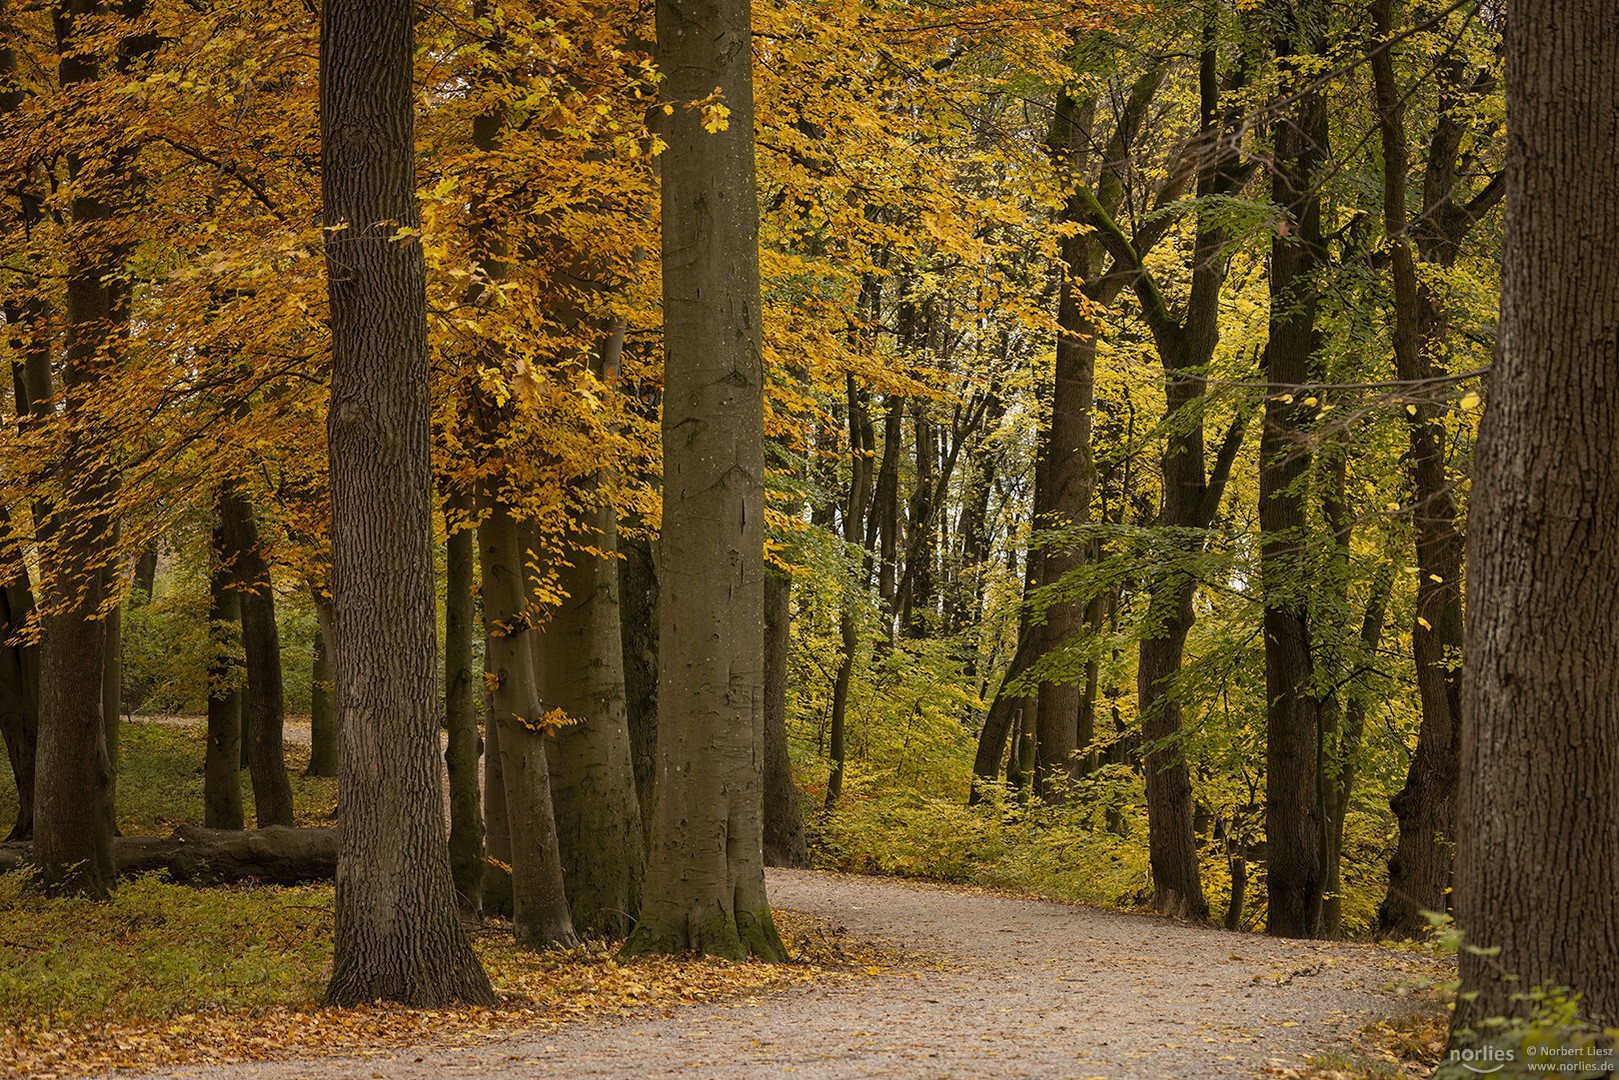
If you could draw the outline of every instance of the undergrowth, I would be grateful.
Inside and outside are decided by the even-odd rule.
[[[1080,796],[1067,806],[1055,807],[1024,803],[1003,785],[984,786],[982,802],[969,807],[964,800],[926,797],[884,785],[881,777],[854,773],[836,812],[821,819],[816,855],[823,866],[850,872],[899,876],[1010,889],[1058,899],[1130,907],[1143,901],[1150,884],[1145,844],[1146,819],[1139,795],[1142,780],[1127,768],[1109,767],[1084,783]]]
[[[202,770],[206,737],[203,724],[181,726],[138,719],[121,724],[116,811],[119,832],[125,835],[167,835],[178,823],[202,823],[204,778]],[[294,799],[294,824],[302,826],[332,826],[338,785],[335,778],[307,778],[302,775],[308,763],[309,747],[287,742],[284,752]],[[8,783],[0,785],[0,821],[8,828],[16,813],[16,788]],[[252,782],[245,769],[239,774],[248,828],[254,825]]]
[[[303,1005],[319,997],[331,960],[332,887],[328,886],[201,889],[177,886],[158,873],[124,879],[107,903],[47,896],[26,871],[0,875],[0,909],[7,927],[0,939],[0,1015],[10,1025],[61,1025],[97,1021],[120,1022],[162,1019],[178,1010]]]

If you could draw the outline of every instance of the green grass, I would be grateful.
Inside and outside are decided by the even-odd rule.
[[[154,874],[123,880],[108,904],[45,896],[27,872],[0,876],[0,1026],[159,1019],[183,1010],[308,1005],[317,1000],[330,968],[332,886],[201,889],[177,886]],[[167,835],[177,824],[203,822],[203,727],[183,727],[139,721],[122,725],[117,814],[124,835]],[[336,779],[302,777],[309,750],[289,743],[286,750],[298,825],[331,825],[336,800]],[[10,824],[16,810],[16,790],[8,783],[0,794],[0,821]],[[240,774],[249,827],[253,823],[251,779],[245,771]]]
[[[124,880],[108,903],[47,897],[28,872],[0,876],[0,1024],[64,1026],[91,1021],[106,1022],[159,1019],[186,1010],[305,1005],[317,1000],[328,974],[331,958],[332,886],[197,889],[173,885],[154,873]]]
[[[117,808],[118,827],[123,835],[167,835],[178,823],[203,824],[203,806],[205,730],[201,724],[185,727],[137,720],[121,724]],[[308,762],[308,748],[289,743],[284,750],[293,792],[296,825],[330,826],[333,822],[336,797],[336,778],[306,778],[301,775]],[[8,829],[16,814],[16,788],[8,782],[0,786],[0,822]],[[254,825],[252,783],[246,770],[239,773],[248,828]]]

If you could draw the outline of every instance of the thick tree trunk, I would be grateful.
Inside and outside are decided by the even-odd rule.
[[[274,826],[259,830],[219,830],[182,824],[168,837],[136,836],[115,838],[112,842],[112,858],[119,876],[163,871],[176,882],[206,886],[243,882],[258,885],[288,885],[333,879],[337,861],[336,830]],[[10,870],[29,860],[29,844],[0,843],[0,873]]]
[[[274,595],[267,564],[262,553],[253,509],[231,483],[227,485],[221,500],[221,511],[240,596],[239,601],[242,617],[242,641],[246,663],[247,689],[244,705],[248,767],[252,778],[257,826],[291,825],[293,809],[290,783],[284,759],[284,706],[283,679]]]
[[[479,779],[480,737],[477,702],[482,681],[474,665],[473,637],[477,623],[475,593],[478,583],[471,499],[453,493],[446,503],[446,519],[451,531],[447,540],[446,630],[445,635],[445,697],[447,737],[445,753],[450,795],[449,843],[451,870],[461,911],[476,921],[481,919],[484,877],[484,826]]]
[[[765,865],[807,869],[811,865],[798,791],[792,772],[786,724],[786,695],[790,637],[792,578],[774,568],[768,568],[765,581],[764,630],[764,688],[765,700],[763,782],[763,846]]]
[[[534,646],[534,616],[529,603],[529,550],[508,505],[491,493],[484,499],[483,518],[477,529],[490,690],[490,710],[487,715],[491,752],[499,752],[505,800],[505,824],[509,838],[513,921],[516,940],[523,947],[540,949],[577,942],[566,897],[545,743],[546,715],[555,705],[541,701]]]
[[[662,185],[665,339],[663,531],[661,572],[658,784],[643,916],[625,948],[626,954],[697,952],[732,957],[785,958],[765,894],[762,842],[764,504],[762,309],[759,287],[750,11],[747,0],[658,1],[656,11],[660,69],[667,73],[660,92],[681,105],[670,119]],[[717,86],[730,110],[728,126],[715,134],[703,131],[701,115],[682,104],[711,95]]]
[[[211,829],[241,830],[245,825],[240,780],[240,731],[241,695],[237,660],[241,630],[239,596],[230,564],[223,515],[213,528],[209,617],[213,647],[208,675],[207,732],[204,766],[204,824]]]
[[[57,468],[64,490],[41,537],[39,602],[41,613],[40,699],[35,785],[35,857],[48,888],[100,898],[106,896],[112,873],[110,850],[112,768],[107,755],[102,707],[105,624],[99,608],[105,593],[102,569],[112,560],[113,534],[109,513],[117,480],[89,423],[89,402],[118,353],[128,318],[128,290],[122,276],[127,245],[117,238],[117,210],[107,189],[119,186],[129,153],[118,147],[107,161],[76,151],[69,154],[68,171],[74,181],[70,212],[73,229],[64,289],[66,341],[63,363],[63,397],[56,414],[67,427]],[[60,84],[66,89],[91,83],[100,76],[98,52],[80,48],[78,20],[105,13],[98,0],[63,0],[55,9]],[[48,385],[43,399],[31,402],[37,413],[49,400]]]
[[[627,935],[639,913],[645,872],[645,843],[632,766],[627,721],[617,576],[617,521],[613,506],[605,504],[580,510],[569,540],[575,547],[557,568],[557,587],[565,595],[538,636],[538,685],[544,702],[564,710],[570,722],[555,731],[551,790],[566,895],[575,928],[580,934],[617,939]],[[587,503],[599,497],[589,490],[578,493]]]
[[[331,486],[333,619],[340,740],[340,817],[333,970],[325,999],[339,1006],[384,999],[429,1008],[456,1002],[494,1004],[495,997],[459,921],[443,814],[443,774],[438,751],[439,705],[431,524],[430,399],[424,265],[421,244],[393,238],[400,228],[420,225],[415,195],[412,9],[370,0],[328,0],[323,9],[320,65],[323,198],[332,337],[332,380],[328,422]]]
[[[1460,954],[1462,990],[1454,1016],[1453,1035],[1490,1017],[1525,1017],[1533,1007],[1532,988],[1568,987],[1582,1016],[1613,1024],[1619,1013],[1619,762],[1619,647],[1619,378],[1619,209],[1610,187],[1619,155],[1619,25],[1609,4],[1592,0],[1543,0],[1515,6],[1506,27],[1507,180],[1500,335],[1489,400],[1480,429],[1472,495],[1455,912],[1469,947]]]
[[[1268,390],[1261,447],[1259,515],[1264,537],[1261,556],[1267,709],[1266,805],[1268,932],[1278,936],[1307,937],[1319,934],[1324,876],[1320,863],[1316,701],[1312,694],[1313,665],[1305,552],[1308,525],[1300,484],[1310,457],[1298,436],[1310,417],[1309,407],[1295,397],[1295,389],[1308,381],[1315,347],[1316,277],[1321,260],[1321,210],[1315,172],[1325,158],[1326,100],[1319,90],[1299,91],[1317,76],[1315,67],[1299,58],[1321,51],[1318,35],[1327,15],[1314,0],[1297,17],[1306,28],[1293,27],[1277,39],[1277,50],[1286,67],[1283,90],[1299,96],[1276,123],[1273,198],[1288,216],[1272,247],[1270,335],[1265,353]]]

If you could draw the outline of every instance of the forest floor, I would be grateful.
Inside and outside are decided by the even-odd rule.
[[[1449,964],[1416,952],[1372,945],[1285,941],[1182,924],[1170,920],[954,887],[826,873],[771,870],[770,900],[856,938],[879,941],[893,964],[870,967],[869,977],[778,991],[758,997],[658,1010],[656,1015],[566,1024],[469,1045],[398,1045],[356,1058],[318,1058],[217,1067],[192,1065],[148,1076],[334,1080],[409,1080],[442,1076],[611,1078],[690,1077],[705,1080],[773,1080],[787,1073],[810,1080],[879,1076],[980,1080],[1016,1077],[1133,1080],[1300,1076],[1312,1054],[1351,1043],[1372,1020],[1434,1007],[1410,988],[1449,976]],[[1386,1076],[1404,1075],[1391,1061]],[[1318,1069],[1316,1077],[1348,1076]]]

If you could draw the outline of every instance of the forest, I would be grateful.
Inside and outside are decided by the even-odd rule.
[[[1606,804],[1619,764],[1611,594],[1615,588],[1614,402],[1616,89],[1600,58],[1617,36],[1597,0],[1196,0],[808,0],[397,2],[378,0],[7,0],[0,7],[0,292],[10,379],[0,451],[0,720],[16,790],[0,794],[20,856],[48,891],[106,899],[138,846],[119,824],[122,742],[152,717],[196,728],[201,797],[202,859],[223,875],[236,829],[264,838],[256,869],[313,857],[337,884],[329,1004],[492,1002],[464,926],[503,917],[520,949],[623,940],[622,953],[785,958],[764,888],[764,866],[821,868],[991,886],[1292,939],[1463,941],[1455,1039],[1493,1018],[1549,1015],[1598,1034],[1619,1008],[1619,811]],[[340,777],[319,814],[296,811],[287,732],[308,717],[306,777]]]

